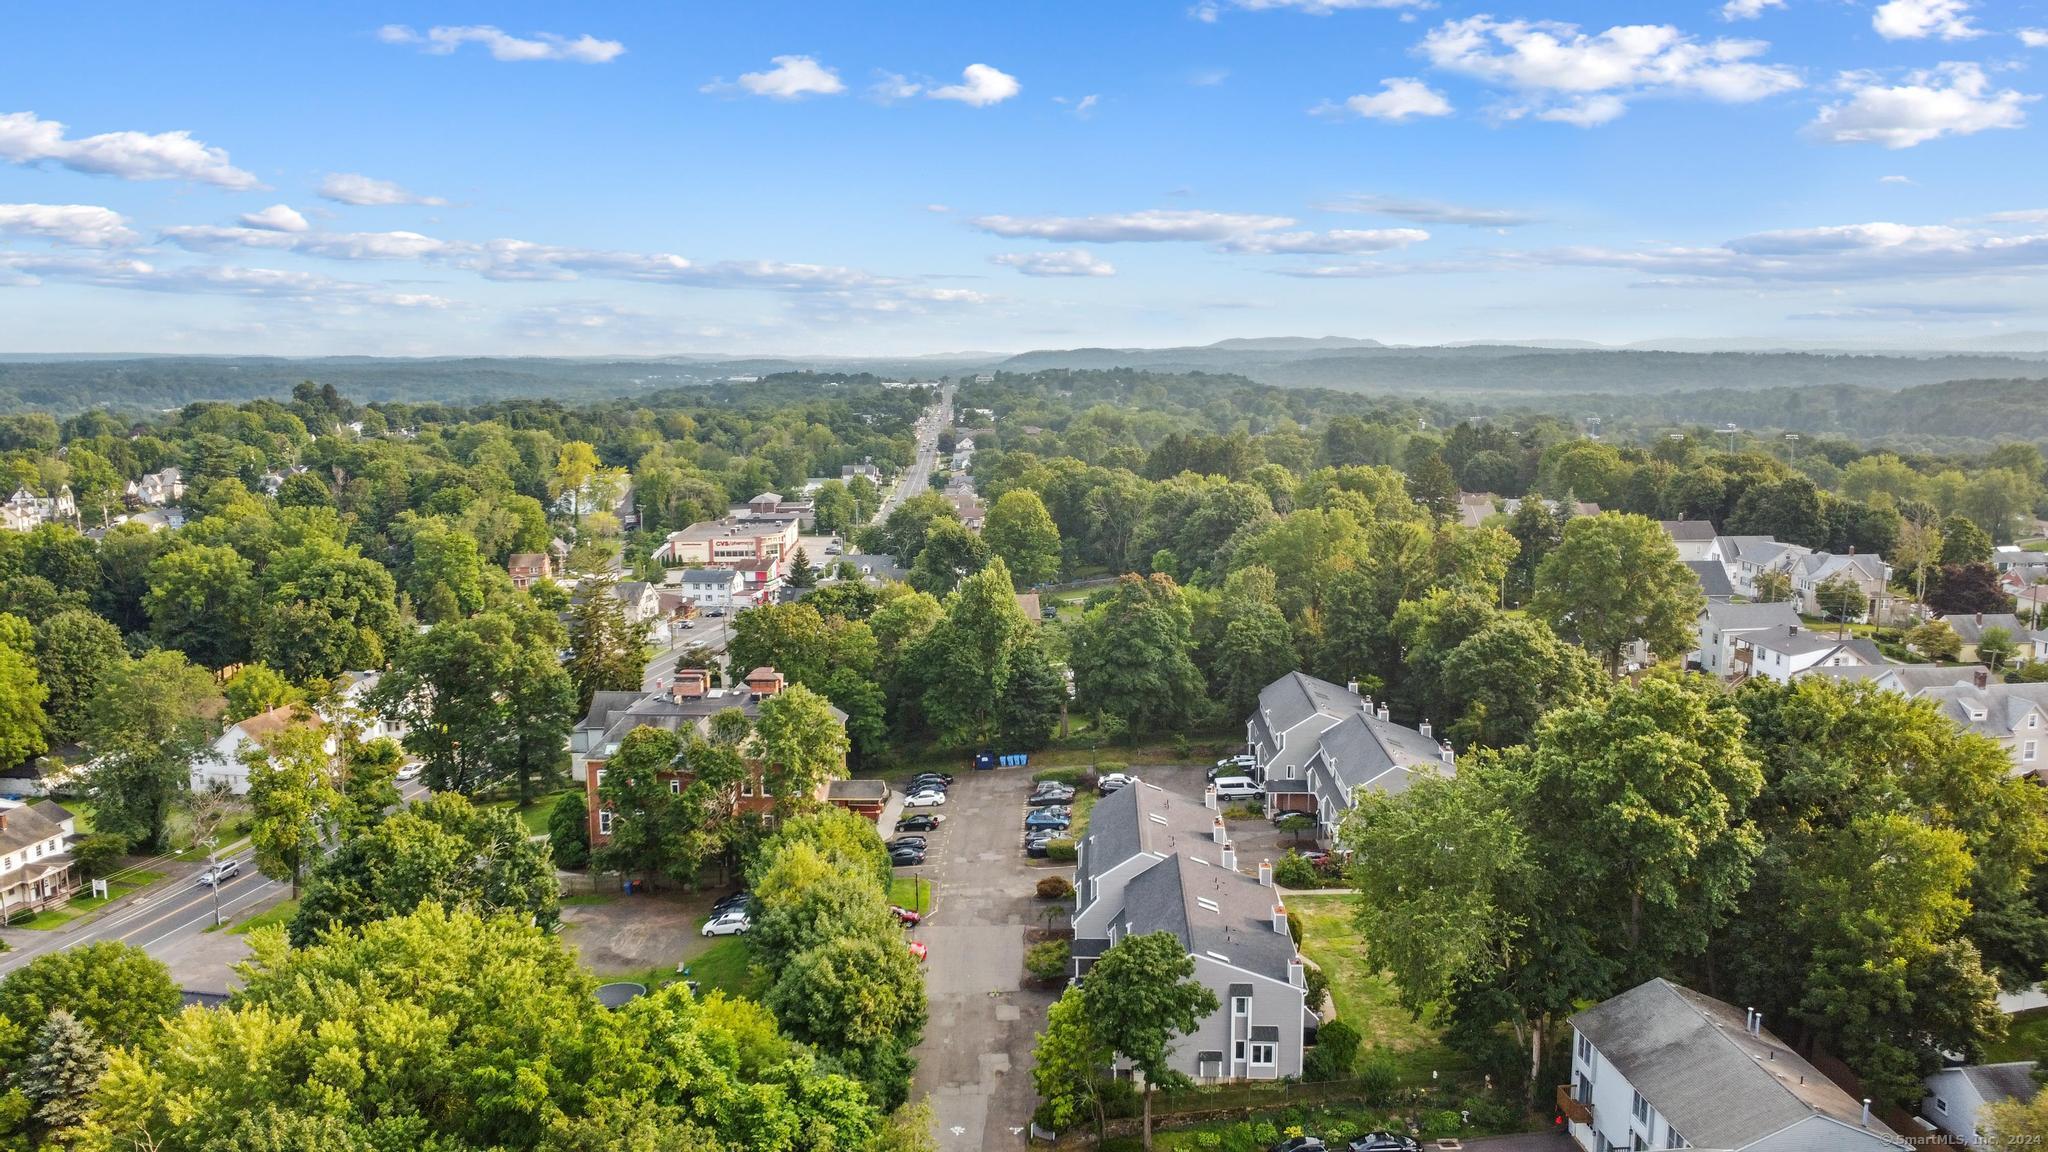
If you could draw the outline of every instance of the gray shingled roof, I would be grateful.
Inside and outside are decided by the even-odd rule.
[[[1956,614],[1937,617],[1941,621],[1948,623],[1965,644],[1976,644],[1985,629],[1996,627],[2005,629],[2016,642],[2027,642],[2037,635],[2015,614],[2007,613],[1998,614],[1986,613],[1982,614]]]
[[[1762,603],[1749,602],[1739,603],[1709,602],[1704,612],[1711,627],[1722,632],[1798,626],[1801,622],[1794,605],[1788,602]]]
[[[1815,1115],[1826,1115],[1856,1128],[1860,1122],[1862,1105],[1768,1031],[1747,1035],[1742,1012],[1725,1003],[1662,979],[1653,979],[1573,1017],[1571,1022],[1651,1105],[1695,1147],[1739,1149]],[[1869,1127],[1875,1137],[1896,1143],[1898,1138],[1874,1118]]]
[[[1753,646],[1790,655],[1805,655],[1849,646],[1846,641],[1827,632],[1817,631],[1802,624],[1743,633],[1741,638]]]
[[[1702,591],[1709,599],[1726,599],[1735,594],[1723,563],[1715,560],[1684,561],[1699,581]]]
[[[1297,671],[1277,679],[1262,690],[1252,721],[1261,731],[1262,743],[1274,752],[1265,767],[1267,778],[1290,776],[1289,768],[1298,771],[1316,753],[1314,734],[1363,709],[1363,698],[1344,687]],[[1279,749],[1279,735],[1293,733],[1286,748]],[[1318,718],[1314,725],[1304,723]]]
[[[1674,541],[1679,541],[1703,543],[1716,539],[1716,532],[1711,522],[1703,520],[1665,520],[1658,523]]]
[[[2033,1076],[2034,1061],[2022,1061],[1996,1064],[1968,1066],[1960,1069],[1987,1104],[2015,1098],[2023,1102],[2033,1098],[2039,1090],[2039,1085]]]
[[[1388,793],[1404,792],[1418,773],[1425,772],[1450,775],[1453,767],[1442,759],[1442,749],[1435,739],[1395,723],[1354,713],[1321,734],[1318,756],[1347,796],[1361,786]]]
[[[1244,970],[1286,982],[1295,951],[1291,936],[1273,928],[1272,911],[1278,893],[1253,879],[1184,853],[1173,853],[1134,877],[1125,888],[1125,908],[1120,922],[1125,932],[1140,934],[1168,930],[1181,940],[1191,954],[1218,959]]]
[[[1101,875],[1137,854],[1166,855],[1191,844],[1213,844],[1211,832],[1216,814],[1200,804],[1141,781],[1102,798],[1090,812],[1086,837],[1076,878],[1076,887],[1086,893],[1088,878]]]

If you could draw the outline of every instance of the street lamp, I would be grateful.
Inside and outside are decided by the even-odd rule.
[[[1788,462],[1796,462],[1796,455],[1798,444],[1801,439],[1801,434],[1794,432],[1786,432],[1783,437],[1788,445]]]
[[[1739,429],[1734,423],[1730,422],[1724,425],[1721,431],[1728,436],[1729,442],[1728,452],[1732,456],[1735,452],[1735,439]]]

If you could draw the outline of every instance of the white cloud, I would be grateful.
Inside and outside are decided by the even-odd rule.
[[[2048,29],[2021,28],[2016,33],[2023,45],[2030,48],[2048,48]]]
[[[1658,283],[1701,284],[1720,282],[1779,283],[1826,283],[2033,274],[2048,270],[2048,233],[1995,229],[1876,222],[1762,232],[1706,247],[1670,247],[1642,250],[1578,247],[1509,256],[1542,264],[1622,268],[1659,277]]]
[[[1099,103],[1099,95],[1091,94],[1075,99],[1064,97],[1053,97],[1054,103],[1070,106],[1070,110],[1075,117],[1081,119],[1089,119]]]
[[[1664,93],[1694,95],[1729,103],[1750,102],[1802,86],[1792,68],[1755,62],[1769,47],[1764,41],[1722,38],[1701,42],[1669,25],[1614,26],[1592,36],[1565,22],[1500,21],[1484,15],[1445,22],[1427,34],[1418,49],[1434,66],[1528,93],[1530,103],[1505,110],[1508,120],[1533,112],[1538,118],[1587,126],[1612,120],[1625,110],[1627,101],[1636,95]]]
[[[333,173],[324,178],[318,189],[318,194],[325,199],[355,206],[386,206],[407,205],[444,206],[446,199],[411,192],[395,182],[373,178],[357,174]]]
[[[226,227],[194,225],[164,228],[162,238],[189,251],[207,252],[235,248],[252,248],[293,252],[332,259],[353,261],[418,259],[460,251],[462,247],[414,232],[403,231],[354,233],[342,232],[286,232],[257,227]]]
[[[1841,143],[1877,143],[1892,149],[1903,149],[1945,136],[1974,134],[1983,130],[2020,128],[2025,122],[2024,105],[2039,98],[2013,90],[1991,91],[1989,79],[1981,67],[1970,63],[1945,63],[1932,70],[1913,72],[1902,85],[1889,85],[1868,73],[1845,73],[1840,80],[1848,99],[1824,107],[1807,129],[1816,138]]]
[[[1879,183],[1883,184],[1904,185],[1910,185],[1914,183],[1911,178],[1903,175],[1886,175],[1879,178]]]
[[[973,218],[972,224],[984,232],[1008,238],[1028,238],[1067,242],[1220,241],[1241,235],[1287,227],[1296,222],[1289,217],[1225,213],[1196,210],[1153,210],[1130,213],[1068,217],[1051,216],[1021,217],[990,215]]]
[[[1784,0],[1727,0],[1720,12],[1721,18],[1725,21],[1750,20],[1759,18],[1767,9],[1784,7]]]
[[[985,64],[975,63],[963,68],[963,81],[958,84],[932,88],[925,94],[934,99],[956,101],[976,107],[986,107],[1014,97],[1021,91],[1021,86],[1015,77]]]
[[[1450,115],[1454,110],[1447,97],[1416,78],[1388,78],[1381,81],[1381,92],[1353,95],[1337,106],[1327,106],[1316,111],[1341,115],[1348,114],[1366,118],[1401,122],[1417,117],[1440,117]]]
[[[1872,21],[1873,28],[1885,39],[1922,39],[1933,35],[1945,40],[1965,39],[1981,35],[1983,31],[1973,26],[1967,13],[1971,5],[1965,0],[1889,0],[1873,10]]]
[[[1427,240],[1431,234],[1422,229],[1396,228],[1395,229],[1274,232],[1253,233],[1230,238],[1218,244],[1219,250],[1238,253],[1339,255],[1381,252],[1402,248]]]
[[[309,223],[303,215],[285,204],[280,203],[256,212],[242,214],[238,221],[246,228],[290,233],[305,232],[310,228]]]
[[[990,258],[993,263],[1014,268],[1024,275],[1040,277],[1109,277],[1115,274],[1114,266],[1084,250],[1061,250],[1041,253],[1010,253],[994,255]]]
[[[735,90],[779,100],[796,100],[815,95],[835,95],[845,91],[845,85],[835,71],[807,55],[780,55],[772,58],[773,68],[764,71],[741,74],[733,84],[717,79],[703,86],[700,90],[709,93],[728,93]]]
[[[80,247],[108,247],[129,244],[138,238],[121,214],[100,206],[80,205],[0,204],[0,235],[37,238]]]
[[[911,81],[901,74],[883,71],[878,74],[878,78],[868,89],[869,98],[881,104],[894,104],[914,98],[923,91],[923,84]]]
[[[1226,82],[1230,75],[1230,70],[1223,68],[1215,68],[1197,71],[1188,77],[1188,82],[1191,86],[1202,87],[1209,87],[1218,86]]]
[[[492,25],[436,26],[422,34],[407,25],[392,24],[381,27],[377,33],[379,39],[388,44],[416,45],[429,54],[450,55],[469,42],[483,45],[494,59],[505,62],[564,61],[591,64],[608,63],[627,51],[621,42],[598,39],[587,34],[571,37],[550,33],[535,33],[529,38],[515,37]]]
[[[31,286],[52,279],[134,290],[184,294],[206,294],[268,299],[333,306],[369,305],[402,308],[446,308],[452,303],[443,297],[420,292],[394,292],[385,286],[337,280],[308,272],[217,265],[163,266],[142,259],[97,257],[51,256],[0,251],[0,281]]]
[[[1538,222],[1540,218],[1530,214],[1506,210],[1479,208],[1426,200],[1370,195],[1359,195],[1316,204],[1321,211],[1366,213],[1389,216],[1417,223],[1457,225],[1487,228],[1510,228]]]
[[[187,130],[152,134],[130,131],[111,132],[77,139],[67,138],[65,124],[39,118],[34,112],[0,113],[0,159],[19,164],[50,162],[80,172],[132,180],[187,180],[238,190],[260,187],[255,175],[232,166],[227,152],[194,139]]]

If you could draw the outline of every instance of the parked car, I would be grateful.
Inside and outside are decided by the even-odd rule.
[[[1271,1146],[1267,1152],[1326,1152],[1326,1145],[1320,1138],[1304,1135],[1285,1139]]]
[[[726,896],[715,903],[712,907],[713,916],[733,911],[749,911],[753,905],[751,893],[743,891]]]
[[[928,791],[946,792],[950,791],[950,785],[944,781],[933,778],[917,778],[907,783],[904,788],[905,793],[912,793]]]
[[[928,952],[927,945],[921,941],[911,941],[908,948],[916,962],[922,963],[926,960]]]
[[[1213,783],[1218,798],[1225,801],[1234,800],[1255,799],[1263,796],[1263,790],[1255,781],[1243,776],[1218,777]]]
[[[211,887],[239,875],[241,867],[239,860],[228,859],[210,867],[201,873],[197,878],[199,885]]]
[[[749,914],[745,911],[736,910],[716,915],[707,921],[702,930],[702,935],[708,937],[745,934],[751,927]]]
[[[1047,811],[1034,811],[1027,816],[1024,822],[1025,829],[1052,829],[1065,830],[1071,826],[1071,819],[1068,815]]]
[[[1073,785],[1057,780],[1048,780],[1037,783],[1034,787],[1033,792],[1038,793],[1066,791],[1071,793],[1074,789]]]
[[[714,618],[719,618],[726,615],[725,609],[719,608],[714,608],[707,613],[707,616]]]
[[[414,761],[402,765],[398,770],[395,778],[402,782],[418,779],[422,774],[424,766],[422,762]]]
[[[945,820],[945,815],[933,813],[918,813],[900,818],[894,826],[897,832],[933,831]]]
[[[915,865],[924,863],[926,854],[924,849],[912,846],[892,846],[889,853],[892,866],[902,866]]]
[[[1248,767],[1256,765],[1256,758],[1249,753],[1231,755],[1218,760],[1215,766],[1219,769],[1235,767]]]
[[[902,926],[915,927],[921,923],[922,915],[915,911],[898,906],[891,905],[889,910]]]
[[[922,851],[928,849],[928,843],[925,837],[914,835],[897,837],[889,842],[891,848],[900,847],[912,847]]]
[[[943,806],[946,802],[946,794],[941,791],[920,791],[906,797],[902,804],[905,809],[910,809]]]
[[[1404,1134],[1376,1131],[1353,1140],[1348,1144],[1348,1152],[1420,1152],[1421,1146],[1417,1140]]]
[[[1111,773],[1101,777],[1098,781],[1097,787],[1098,795],[1107,796],[1129,785],[1137,782],[1137,777],[1122,773]]]
[[[934,771],[927,771],[913,777],[911,782],[934,780],[948,786],[955,782],[955,777],[951,774]]]
[[[1028,807],[1043,807],[1064,806],[1069,805],[1073,798],[1073,793],[1070,789],[1058,792],[1035,793],[1028,798],[1026,803]]]
[[[1024,846],[1025,855],[1030,858],[1046,858],[1050,855],[1048,845],[1050,841],[1059,837],[1056,832],[1043,835],[1036,835],[1026,839]]]

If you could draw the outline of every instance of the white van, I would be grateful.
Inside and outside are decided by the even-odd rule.
[[[1230,776],[1217,779],[1213,785],[1220,800],[1236,800],[1261,798],[1264,790],[1251,778],[1240,776]]]

